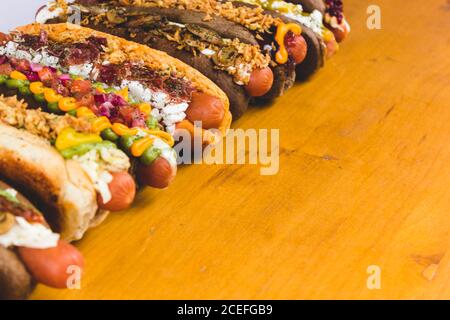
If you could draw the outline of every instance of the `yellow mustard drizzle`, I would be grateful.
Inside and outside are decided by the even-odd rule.
[[[118,136],[131,135],[136,135],[138,134],[140,130],[145,133],[149,135],[151,135],[157,137],[165,142],[171,147],[174,145],[174,138],[168,133],[164,131],[153,130],[143,129],[133,128],[129,128],[125,125],[120,123],[114,123],[111,128]],[[138,141],[134,142],[137,143]]]
[[[27,80],[27,77],[22,73],[18,71],[13,71],[10,73],[10,77],[11,79],[20,80]]]
[[[59,109],[65,112],[71,111],[76,109],[77,107],[77,102],[75,98],[71,97],[65,97],[61,99],[60,99],[58,103],[58,105]]]
[[[45,88],[44,91],[44,96],[47,102],[50,103],[58,103],[62,98],[63,100],[63,96],[57,93],[56,92],[56,91],[50,88]]]
[[[325,42],[329,42],[335,40],[335,37],[332,31],[325,27],[323,27],[322,31],[322,35],[323,39]]]
[[[139,130],[137,128],[133,128],[131,129],[125,125],[120,123],[114,123],[112,126],[112,130],[119,136],[130,135],[134,135],[138,134]]]
[[[152,146],[154,142],[154,138],[150,137],[145,137],[141,139],[138,139],[140,140],[134,142],[131,148],[131,152],[134,157],[138,157],[142,156],[145,151]]]
[[[39,95],[44,93],[45,88],[42,82],[32,82],[30,85],[30,91],[34,94]]]
[[[93,111],[86,107],[78,107],[80,108],[76,109],[76,116],[79,118],[86,118],[91,119],[89,118],[94,118],[96,117]]]
[[[110,121],[107,117],[103,116],[100,117],[97,117],[93,119],[91,123],[93,131],[99,133],[106,129],[113,127]]]
[[[98,143],[103,141],[101,137],[97,134],[79,133],[74,128],[67,127],[61,131],[57,138],[55,143],[55,147],[60,151],[70,148],[75,147],[81,144],[88,143]]]
[[[155,136],[164,141],[171,147],[173,147],[175,142],[173,136],[168,133],[164,131],[158,130],[152,130],[144,129],[143,131],[148,134],[151,135]]]
[[[302,29],[298,24],[294,23],[289,23],[287,24],[283,23],[278,26],[276,34],[275,39],[279,46],[279,49],[276,54],[275,59],[276,57],[276,62],[280,64],[285,64],[288,60],[289,54],[286,48],[285,43],[285,36],[286,36],[288,32],[292,32],[296,35],[300,35],[302,33]]]

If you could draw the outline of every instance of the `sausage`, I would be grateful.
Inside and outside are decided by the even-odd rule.
[[[71,275],[68,268],[72,266],[78,266],[81,272],[84,266],[84,260],[80,252],[73,246],[63,240],[59,240],[57,247],[45,249],[36,249],[20,247],[17,249],[20,257],[33,277],[39,282],[45,285],[56,288],[67,288],[68,280]]]
[[[162,157],[159,157],[149,165],[145,165],[140,163],[137,168],[137,177],[139,182],[144,185],[151,187],[163,189],[168,187],[176,176],[177,169],[176,165],[174,168],[169,162],[169,161]]]
[[[296,64],[298,64],[302,63],[305,59],[307,54],[307,50],[308,50],[307,44],[303,36],[301,35],[295,35],[294,33],[290,32],[286,35],[285,40],[285,42],[287,50],[294,60]]]
[[[218,98],[203,93],[197,92],[192,93],[191,101],[189,107],[186,111],[187,119],[193,123],[197,121],[202,121],[202,128],[206,129],[219,128],[222,122],[225,115],[225,110],[222,101]]]
[[[261,97],[268,93],[271,89],[273,85],[274,81],[274,75],[272,69],[269,67],[262,69],[255,69],[251,74],[249,83],[245,87],[250,96],[255,97]]]
[[[136,193],[136,186],[135,182],[133,178],[129,173],[125,172],[119,172],[115,173],[111,173],[113,179],[108,185],[111,193],[112,199],[105,204],[102,197],[99,193],[97,198],[100,209],[111,211],[121,211],[126,209],[130,207],[134,200]]]
[[[342,42],[348,35],[350,31],[350,26],[346,20],[344,18],[341,24],[337,28],[333,28],[331,29],[335,36],[337,42]]]

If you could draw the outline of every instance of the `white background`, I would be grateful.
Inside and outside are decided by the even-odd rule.
[[[34,22],[34,18],[35,14],[40,7],[50,1],[48,0],[1,0],[2,10],[0,14],[0,31],[6,32],[18,26],[28,24]]]

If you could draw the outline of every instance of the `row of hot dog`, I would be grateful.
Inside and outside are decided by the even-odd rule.
[[[281,1],[255,0],[230,1],[202,0],[79,0],[72,3],[58,0],[39,9],[36,17],[37,23],[18,28],[8,34],[0,35],[0,178],[14,187],[3,185],[0,191],[0,298],[24,298],[37,281],[53,287],[66,287],[68,266],[84,267],[82,257],[75,248],[65,242],[80,239],[89,228],[99,224],[112,211],[124,210],[133,203],[137,188],[144,186],[167,188],[177,173],[177,156],[173,148],[180,132],[184,130],[193,136],[197,130],[204,145],[213,143],[228,130],[232,119],[242,115],[250,103],[260,100],[270,100],[282,95],[298,79],[304,79],[316,72],[335,51],[350,30],[342,11],[342,1],[294,1],[304,6]],[[15,189],[22,191],[42,209],[43,215],[23,197],[17,196]]]

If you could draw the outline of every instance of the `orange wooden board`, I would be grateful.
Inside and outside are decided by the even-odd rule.
[[[274,176],[260,176],[258,166],[196,165],[181,168],[176,181],[170,189],[162,191],[148,190],[139,195],[136,206],[127,212],[111,216],[102,226],[93,230],[77,245],[85,256],[87,267],[81,290],[53,290],[40,286],[33,295],[33,299],[212,299],[411,298],[450,298],[450,36],[450,5],[444,0],[429,0],[425,8],[422,1],[376,0],[382,11],[382,30],[367,30],[367,8],[374,1],[360,0],[345,0],[346,13],[354,29],[340,51],[310,82],[299,84],[270,107],[252,109],[241,119],[234,123],[233,128],[280,128],[280,173]],[[381,290],[369,290],[366,284],[370,264],[381,267]]]

